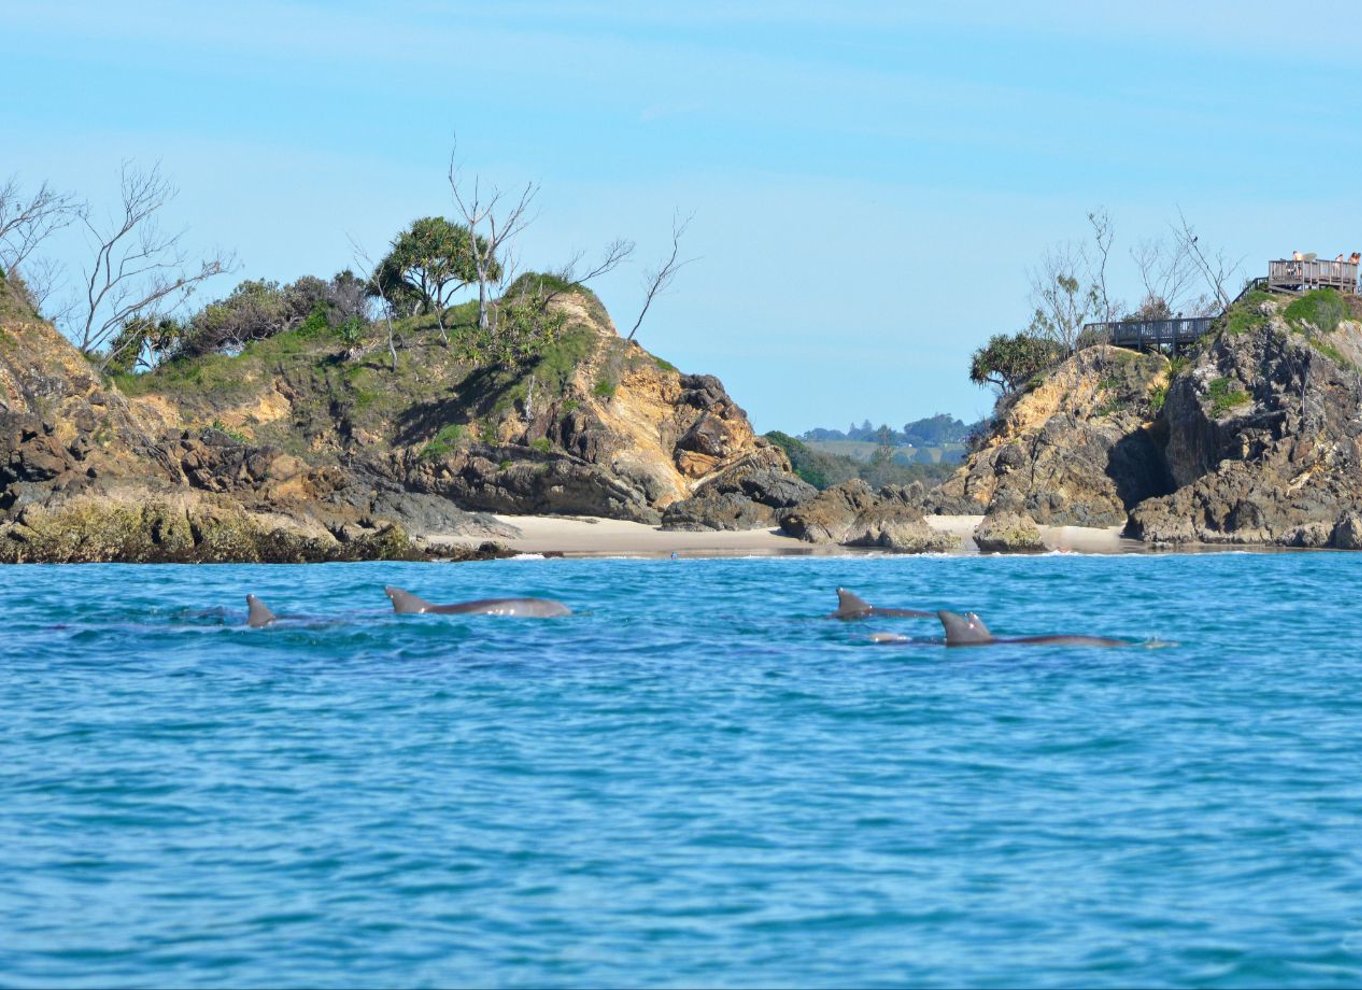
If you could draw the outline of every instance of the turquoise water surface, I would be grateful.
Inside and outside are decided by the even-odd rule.
[[[0,984],[11,986],[727,985],[1355,986],[1362,983],[1362,649],[1357,617],[1362,555],[1317,553],[1077,557],[885,557],[641,560],[514,560],[456,565],[0,567],[0,693]],[[839,584],[880,605],[977,609],[997,634],[1082,633],[1166,642],[1162,648],[876,646],[874,630],[936,637],[940,626],[919,620],[829,621]],[[561,598],[577,613],[557,620],[391,615],[382,585],[398,584],[436,602],[524,593]],[[243,628],[247,590],[293,620],[260,631]]]

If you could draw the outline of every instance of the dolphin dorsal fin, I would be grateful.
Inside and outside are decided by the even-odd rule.
[[[248,616],[247,625],[251,628],[262,628],[276,621],[277,617],[262,601],[252,594],[247,594],[246,599],[248,606]]]
[[[417,596],[397,587],[387,586],[384,590],[392,602],[395,614],[414,614],[423,613],[432,608],[431,603]]]
[[[869,603],[854,593],[840,586],[837,590],[838,600],[838,614],[870,611],[872,607]]]
[[[982,621],[975,613],[971,612],[964,615],[942,610],[936,613],[942,623],[946,638],[947,645],[971,645],[991,642],[994,638]]]

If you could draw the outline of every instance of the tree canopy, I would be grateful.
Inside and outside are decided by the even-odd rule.
[[[1060,361],[1068,351],[1066,346],[1055,340],[1024,331],[1014,335],[998,334],[991,337],[985,346],[973,353],[970,370],[970,380],[979,386],[992,385],[1003,395],[1010,394],[1025,386],[1034,377]]]
[[[379,264],[375,277],[377,284],[370,288],[371,295],[380,295],[393,306],[408,315],[441,313],[454,293],[479,279],[473,241],[468,228],[451,222],[442,217],[426,217],[415,220],[393,240],[391,249]],[[484,255],[490,250],[484,239],[478,238],[477,250]],[[500,268],[493,259],[491,278],[499,278]]]

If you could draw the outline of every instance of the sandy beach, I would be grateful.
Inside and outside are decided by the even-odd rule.
[[[520,537],[498,539],[518,553],[572,556],[663,556],[674,554],[684,556],[819,555],[881,553],[886,551],[809,544],[770,529],[735,531],[668,531],[644,524],[603,518],[499,515],[495,518],[520,530]],[[1144,549],[1141,543],[1120,538],[1121,527],[1097,528],[1067,527],[1041,527],[1043,542],[1052,551],[1086,553],[1121,553]],[[971,533],[984,517],[977,515],[927,516],[927,521],[933,528],[956,535],[960,541],[959,553],[977,554]],[[433,536],[432,544],[467,545],[483,542],[478,538]]]

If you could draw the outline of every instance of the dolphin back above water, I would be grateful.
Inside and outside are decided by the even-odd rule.
[[[506,598],[484,599],[444,605],[433,604],[400,588],[389,586],[383,589],[392,602],[395,614],[480,614],[544,618],[571,615],[571,610],[561,602],[542,598]]]
[[[847,621],[875,617],[931,618],[938,614],[930,611],[898,608],[885,608],[872,605],[854,593],[839,586],[836,590],[838,597],[838,607],[829,617]]]
[[[275,622],[278,618],[262,601],[252,594],[247,594],[246,599],[248,606],[247,624],[249,628],[262,628]]]
[[[1111,638],[1075,635],[1052,635],[1000,638],[993,636],[980,618],[973,611],[962,615],[942,609],[936,613],[944,627],[947,647],[999,644],[1021,644],[1112,647],[1134,645],[1129,641]]]

